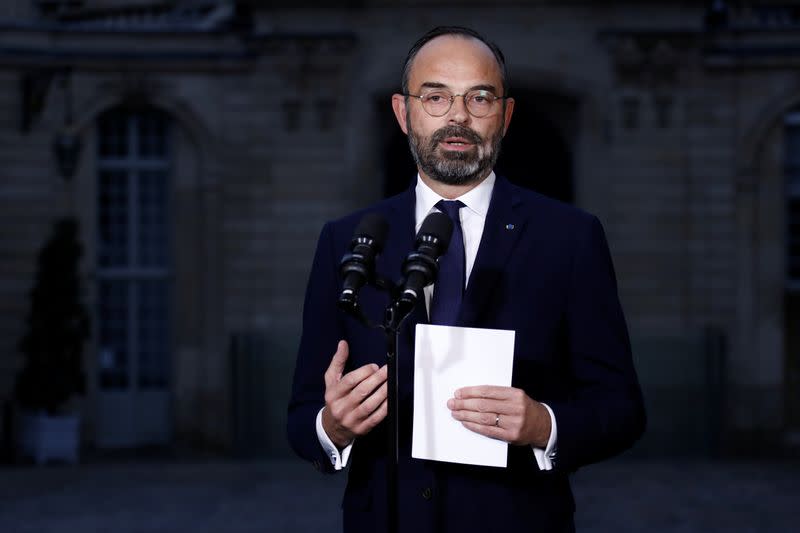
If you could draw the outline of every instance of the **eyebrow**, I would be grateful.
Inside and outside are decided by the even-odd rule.
[[[467,89],[467,92],[471,91],[482,90],[488,91],[497,94],[497,88],[490,84],[480,84],[471,87]],[[420,87],[420,89],[428,88],[433,89],[449,89],[448,85],[438,82],[424,82]]]

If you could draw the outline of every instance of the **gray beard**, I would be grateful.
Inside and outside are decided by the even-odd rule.
[[[428,139],[422,138],[415,133],[407,118],[409,147],[416,164],[421,171],[433,180],[449,185],[466,185],[483,179],[493,168],[499,155],[502,138],[502,125],[486,147],[484,140],[477,133],[463,126],[448,126],[438,130]],[[476,145],[476,150],[472,152],[449,152],[437,153],[438,145],[443,139],[451,136],[464,138]]]

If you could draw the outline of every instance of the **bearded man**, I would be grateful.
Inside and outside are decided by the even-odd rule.
[[[375,265],[377,273],[394,280],[424,218],[435,210],[446,212],[454,222],[454,237],[440,262],[450,262],[459,273],[425,288],[425,306],[419,304],[399,332],[399,420],[398,531],[417,533],[515,531],[557,532],[574,530],[574,505],[568,475],[581,466],[611,457],[629,447],[644,431],[645,417],[640,389],[632,362],[626,324],[618,298],[615,276],[603,230],[596,217],[513,185],[492,171],[516,103],[509,97],[505,60],[499,48],[469,28],[439,26],[426,34],[409,50],[402,76],[402,93],[392,96],[392,107],[417,164],[418,176],[413,189],[323,227],[306,292],[303,330],[289,407],[288,434],[293,450],[323,471],[335,472],[350,464],[343,506],[344,532],[374,532],[386,529],[386,437],[387,393],[384,337],[380,331],[370,330],[336,310],[341,286],[337,270],[357,224],[366,213],[377,212],[390,222],[385,248]],[[428,323],[515,331],[512,387],[465,383],[447,403],[453,417],[471,431],[509,443],[506,469],[412,459],[411,440],[415,324]],[[381,316],[387,297],[370,286],[360,291],[359,302],[369,316]]]

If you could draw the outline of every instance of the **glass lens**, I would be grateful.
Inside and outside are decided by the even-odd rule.
[[[421,95],[421,99],[424,109],[433,116],[441,116],[447,113],[451,107],[452,97],[449,93],[439,91],[435,91]]]
[[[497,97],[490,92],[482,90],[468,92],[464,95],[453,95],[444,91],[434,91],[420,96],[420,99],[426,112],[435,117],[439,117],[445,115],[450,109],[455,98],[461,96],[464,98],[465,104],[470,114],[476,117],[483,117],[489,114]]]
[[[467,93],[464,97],[465,99],[467,108],[472,115],[476,117],[482,117],[487,115],[491,110],[496,97],[491,93],[487,91],[482,90]]]

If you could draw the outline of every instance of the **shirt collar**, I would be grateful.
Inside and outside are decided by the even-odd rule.
[[[495,173],[492,171],[480,184],[463,195],[455,199],[464,203],[466,207],[476,214],[485,218],[488,211],[493,189],[496,179]],[[417,229],[424,219],[431,211],[437,202],[444,199],[425,184],[418,174],[415,190],[416,202],[416,207],[415,212]]]

